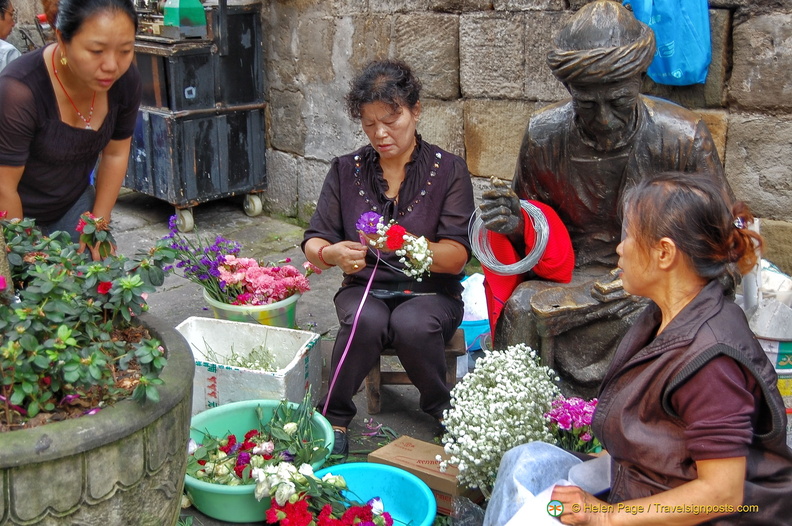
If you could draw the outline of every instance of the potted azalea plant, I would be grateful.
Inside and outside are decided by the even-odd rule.
[[[108,223],[85,213],[80,223],[81,243],[73,243],[69,235],[61,231],[45,237],[31,220],[0,220],[0,256],[9,265],[0,288],[0,478],[5,481],[0,490],[7,515],[29,523],[68,524],[95,524],[112,515],[121,523],[133,524],[146,515],[152,523],[174,524],[179,514],[178,502],[165,493],[151,492],[151,488],[171,488],[181,492],[186,461],[170,443],[187,441],[194,361],[183,337],[147,313],[146,297],[164,280],[163,266],[173,261],[173,252],[161,246],[132,258],[115,254]],[[42,465],[46,465],[47,483],[42,485]]]
[[[3,374],[0,389],[0,432],[43,424],[52,418],[63,419],[97,411],[106,404],[129,396],[136,400],[157,402],[159,375],[167,362],[160,343],[135,319],[147,310],[146,295],[164,282],[163,266],[173,261],[173,250],[158,248],[132,259],[112,253],[114,245],[106,222],[85,213],[78,228],[82,231],[80,243],[73,243],[66,232],[57,232],[50,237],[43,236],[31,219],[3,222],[2,226],[11,276],[0,299],[0,368]]]
[[[201,286],[204,299],[211,308],[216,318],[294,328],[296,303],[301,294],[311,289],[308,278],[312,273],[321,273],[320,269],[308,262],[304,263],[302,272],[292,265],[289,258],[275,262],[261,262],[252,258],[240,257],[241,244],[218,236],[212,242],[198,235],[184,235],[178,230],[176,215],[169,220],[169,233],[160,241],[160,245],[174,251],[176,262],[165,269],[180,275]]]

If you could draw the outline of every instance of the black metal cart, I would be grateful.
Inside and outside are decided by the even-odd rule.
[[[136,41],[136,60],[143,82],[143,98],[132,142],[131,157],[124,185],[129,188],[166,201],[175,206],[179,230],[186,232],[194,228],[192,207],[216,199],[245,194],[243,209],[247,215],[254,216],[262,213],[262,202],[258,194],[266,188],[265,143],[265,107],[263,87],[262,31],[258,4],[227,6],[222,1],[218,6],[206,9],[207,29],[205,38],[168,38],[151,32],[151,24],[143,23]],[[156,26],[158,17],[147,17]]]

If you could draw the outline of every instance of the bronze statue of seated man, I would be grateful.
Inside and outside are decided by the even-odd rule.
[[[528,218],[521,210],[520,199],[542,203],[553,209],[567,228],[576,259],[572,282],[566,285],[535,279],[529,273],[508,298],[494,298],[504,305],[495,325],[495,349],[524,341],[539,351],[544,361],[560,374],[564,394],[591,397],[595,395],[618,340],[646,303],[624,292],[615,272],[618,259],[615,250],[622,236],[619,206],[623,192],[643,178],[667,171],[689,172],[716,179],[731,196],[712,137],[704,122],[697,115],[668,101],[639,94],[642,81],[656,51],[652,29],[636,19],[630,10],[611,0],[599,0],[583,6],[559,32],[547,60],[552,71],[570,93],[571,98],[543,108],[530,118],[522,143],[512,187],[497,187],[484,193],[480,210],[484,228],[510,241],[516,250],[525,252],[523,232]],[[500,279],[485,270],[487,280]]]

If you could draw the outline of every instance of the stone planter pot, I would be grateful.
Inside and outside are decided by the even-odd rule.
[[[160,403],[141,405],[131,400],[125,400],[94,415],[49,424],[36,428],[0,434],[0,526],[23,525],[115,525],[174,526],[178,520],[186,465],[185,449],[189,436],[194,359],[186,343],[180,333],[146,314],[142,319],[166,349],[168,362],[161,375],[164,385],[159,386]]]

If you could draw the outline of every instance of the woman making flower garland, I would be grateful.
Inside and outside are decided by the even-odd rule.
[[[386,346],[394,347],[413,384],[419,389],[421,409],[439,420],[450,405],[450,393],[445,381],[444,347],[462,321],[463,305],[461,298],[463,269],[471,254],[466,228],[474,207],[472,183],[464,160],[422,140],[415,130],[421,114],[420,82],[405,63],[395,60],[372,61],[353,81],[345,102],[351,118],[359,121],[371,144],[333,160],[302,245],[307,260],[323,269],[338,266],[345,273],[342,285],[334,299],[340,326],[332,356],[330,389],[318,405],[336,430],[334,454],[347,454],[346,429],[357,411],[352,398]],[[369,281],[371,291],[358,315],[358,309]]]
[[[625,291],[653,301],[624,337],[604,379],[591,427],[612,458],[608,504],[574,486],[555,486],[551,498],[563,504],[561,523],[578,525],[623,524],[657,525],[730,524],[786,524],[792,516],[792,452],[785,442],[786,417],[775,371],[750,329],[743,311],[731,300],[721,281],[734,265],[745,274],[756,264],[755,243],[761,246],[761,238],[746,228],[754,218],[743,203],[727,204],[721,190],[708,178],[668,173],[644,180],[626,194],[623,210],[626,236],[617,248]]]
[[[80,238],[76,229],[80,215],[87,210],[108,222],[126,172],[131,142],[141,96],[141,80],[133,63],[137,17],[132,0],[60,0],[55,23],[57,42],[21,57],[10,64],[0,76],[0,169],[0,211],[5,210],[10,218],[33,217],[45,234],[58,230],[68,231],[76,242]],[[90,185],[90,174],[95,167],[95,186]]]

